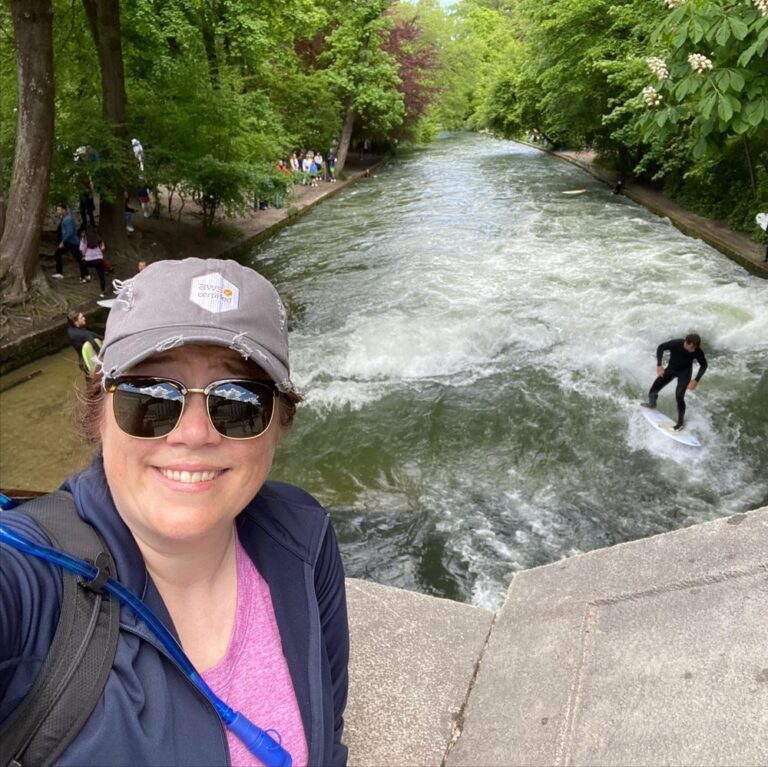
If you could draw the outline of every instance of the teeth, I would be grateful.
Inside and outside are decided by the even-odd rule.
[[[220,472],[215,471],[198,471],[194,472],[186,471],[178,471],[165,469],[161,469],[161,473],[166,477],[172,480],[184,483],[195,483],[207,481],[214,479]]]

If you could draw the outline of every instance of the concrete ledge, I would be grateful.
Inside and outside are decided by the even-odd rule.
[[[355,579],[347,579],[351,637],[350,700],[346,716],[344,740],[350,748],[349,767],[381,767],[385,765],[440,765],[461,716],[494,616],[492,612],[464,604],[422,595]]]
[[[516,575],[497,619],[465,715],[465,726],[447,761],[447,767],[533,765],[768,765],[768,508],[575,557]]]
[[[768,507],[752,512],[589,553],[517,574],[496,617],[487,610],[353,579],[347,581],[351,631],[350,697],[344,730],[352,767],[494,767],[570,765],[693,766],[768,765]]]

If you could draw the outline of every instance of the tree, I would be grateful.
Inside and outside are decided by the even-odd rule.
[[[743,148],[744,165],[752,193],[757,194],[756,171],[749,142],[756,141],[765,149],[768,136],[768,3],[735,3],[712,0],[702,4],[680,0],[667,0],[671,11],[653,34],[652,43],[666,53],[663,57],[648,57],[648,65],[658,81],[656,86],[647,85],[642,96],[649,107],[640,118],[640,129],[649,143],[662,144],[683,131],[693,162],[721,153],[729,141],[737,140]]]
[[[388,0],[354,0],[336,4],[334,16],[336,24],[326,39],[327,48],[318,59],[327,65],[328,80],[344,110],[344,118],[337,154],[337,171],[343,171],[355,124],[359,122],[365,131],[385,133],[402,123],[404,111],[402,94],[397,90],[399,83],[396,61],[382,47],[387,31],[393,23],[386,14],[389,4]]]
[[[393,13],[394,23],[382,48],[397,62],[399,82],[396,89],[402,94],[404,112],[402,125],[395,129],[395,138],[408,140],[414,137],[421,122],[427,115],[436,98],[438,90],[435,80],[438,67],[436,42],[428,39],[419,21],[418,16],[400,6],[397,14]]]
[[[41,228],[46,210],[54,137],[53,9],[51,0],[12,0],[11,6],[18,76],[18,105],[16,142],[6,224],[0,243],[0,283],[5,304],[17,303],[25,298],[31,289],[50,291],[39,267],[39,249]]]
[[[102,114],[104,120],[110,128],[113,140],[105,146],[99,147],[103,164],[100,169],[104,182],[99,208],[99,224],[102,236],[112,249],[124,251],[128,246],[124,217],[124,205],[123,196],[127,186],[121,148],[128,157],[129,139],[127,131],[127,104],[123,63],[119,0],[83,0],[83,4],[98,54],[102,88]]]

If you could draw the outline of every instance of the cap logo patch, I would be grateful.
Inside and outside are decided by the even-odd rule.
[[[215,272],[207,275],[196,277],[191,282],[190,298],[191,302],[212,313],[221,313],[238,309],[239,305],[239,289],[219,273]]]

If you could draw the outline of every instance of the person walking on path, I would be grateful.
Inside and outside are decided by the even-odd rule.
[[[81,256],[79,248],[79,239],[77,233],[77,229],[73,218],[71,212],[64,203],[57,205],[57,213],[60,217],[60,221],[57,228],[58,246],[54,254],[56,271],[52,276],[57,279],[63,279],[63,254],[69,251],[79,266],[81,262]]]
[[[82,254],[81,269],[81,283],[89,282],[91,279],[89,272],[89,267],[93,266],[96,270],[99,278],[100,288],[100,298],[104,298],[106,289],[104,254],[106,247],[99,233],[95,228],[89,226],[82,232],[80,243],[80,250]]]
[[[674,379],[677,378],[676,396],[678,415],[677,421],[673,428],[678,431],[683,427],[686,408],[684,397],[687,390],[695,390],[708,366],[707,360],[701,347],[701,338],[697,333],[688,334],[684,339],[674,339],[661,344],[657,347],[657,377],[650,388],[647,402],[642,403],[644,407],[655,409],[657,404],[658,394],[662,389]],[[694,359],[699,366],[695,379],[691,380]],[[666,351],[670,353],[669,359],[666,369],[662,364],[663,356]]]
[[[124,214],[126,229],[127,233],[133,233],[135,230],[133,226],[133,214],[135,213],[135,209],[130,204],[130,197],[127,191],[124,194]]]
[[[81,228],[90,225],[96,227],[95,216],[95,203],[90,182],[87,180],[83,182],[83,190],[80,197],[79,204],[79,208],[81,223]]]
[[[143,217],[148,219],[149,215],[150,195],[149,190],[145,182],[142,180],[137,189],[137,197],[141,206]]]

